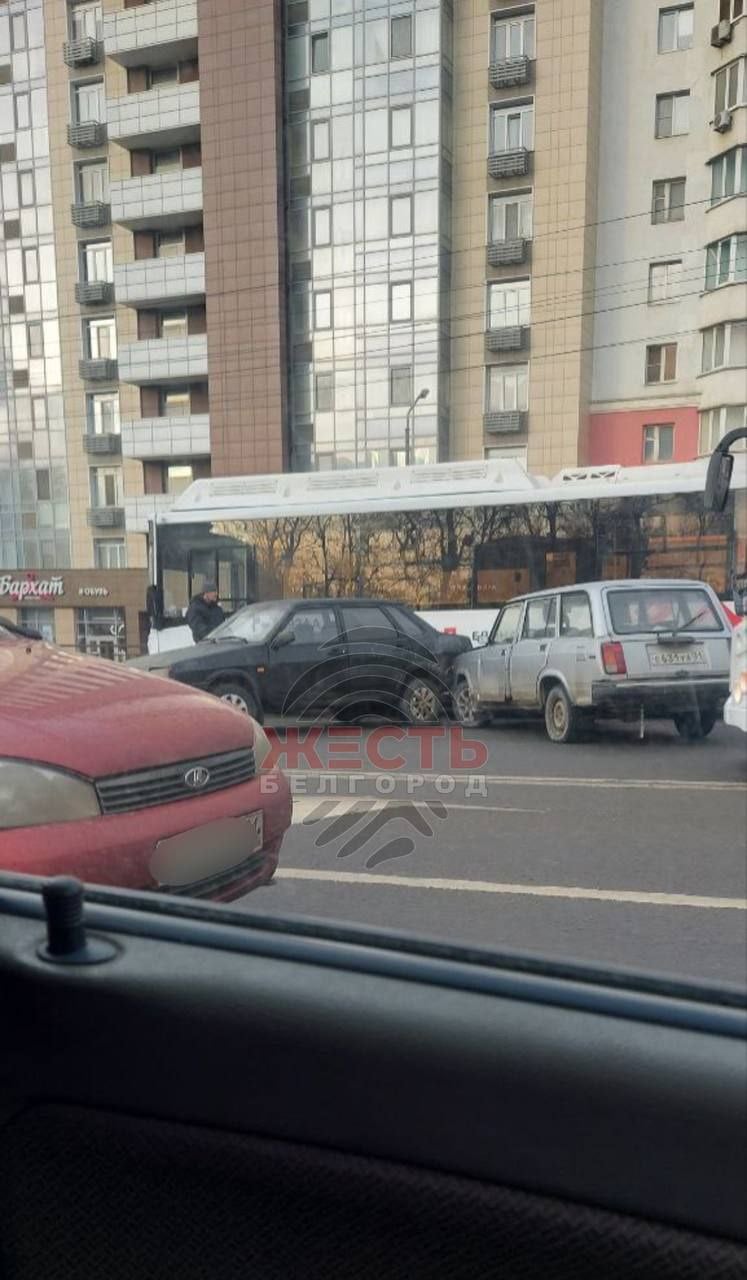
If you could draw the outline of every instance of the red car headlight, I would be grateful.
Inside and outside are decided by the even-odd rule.
[[[0,758],[0,830],[78,820],[98,816],[101,811],[94,786],[77,775],[60,770],[15,759]]]

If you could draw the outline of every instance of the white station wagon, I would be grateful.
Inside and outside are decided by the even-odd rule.
[[[672,718],[681,736],[690,739],[706,737],[716,722],[729,691],[730,628],[713,589],[700,581],[640,579],[599,582],[546,590],[512,600],[502,608],[485,645],[458,657],[454,670],[453,707],[460,723],[474,728],[502,712],[515,709],[543,712],[548,736],[557,743],[571,742],[586,723],[605,715],[642,722],[644,717]]]

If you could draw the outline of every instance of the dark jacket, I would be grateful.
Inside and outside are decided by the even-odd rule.
[[[202,595],[194,595],[187,610],[186,620],[192,632],[193,639],[197,642],[203,639],[219,625],[225,618],[224,612],[218,603],[208,603]]]

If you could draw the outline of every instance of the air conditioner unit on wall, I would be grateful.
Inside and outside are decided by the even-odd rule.
[[[725,110],[717,114],[713,122],[713,129],[722,133],[727,131],[732,127],[733,117],[731,111]]]
[[[711,29],[711,45],[718,48],[731,41],[732,35],[732,23],[727,19],[722,19]]]

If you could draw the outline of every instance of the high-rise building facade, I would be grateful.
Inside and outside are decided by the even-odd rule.
[[[534,471],[693,457],[744,418],[746,368],[747,0],[652,5],[646,0],[161,0],[10,0],[0,6],[0,321],[0,610],[36,622],[63,644],[120,656],[139,647],[148,567],[147,523],[196,477],[518,456]]]

